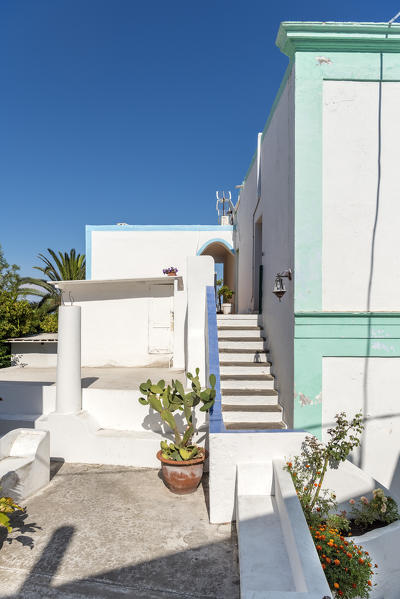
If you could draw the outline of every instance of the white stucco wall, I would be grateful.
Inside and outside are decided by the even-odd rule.
[[[336,413],[345,411],[350,418],[361,409],[365,419],[365,429],[361,451],[357,451],[354,456],[354,463],[370,474],[394,493],[400,496],[400,422],[399,401],[400,375],[400,358],[366,357],[324,357],[323,362],[322,410],[323,432],[323,440],[327,438],[326,431],[333,422]]]
[[[112,279],[138,277],[162,276],[163,267],[176,266],[185,281],[186,273],[186,257],[195,256],[206,242],[216,238],[225,240],[232,247],[233,231],[218,227],[211,230],[131,230],[91,231],[92,240],[91,247],[92,279]]]
[[[162,271],[165,267],[174,266],[178,268],[178,273],[183,279],[183,290],[175,289],[174,300],[174,367],[185,368],[187,358],[185,350],[185,339],[187,328],[187,257],[196,256],[206,243],[216,239],[224,241],[233,248],[233,231],[231,227],[207,226],[191,225],[187,230],[174,228],[163,230],[149,228],[145,230],[94,230],[89,232],[90,247],[91,279],[111,279],[162,276]],[[137,301],[134,305],[140,320],[138,332],[139,345],[147,335],[143,335],[146,320],[143,316],[144,305]],[[145,365],[154,362],[153,358],[144,362]],[[121,346],[121,353],[125,353],[125,348]]]
[[[253,212],[255,223],[262,216],[263,312],[263,326],[268,339],[272,368],[280,395],[280,402],[285,410],[285,420],[291,427],[293,415],[293,282],[284,281],[288,291],[280,303],[272,292],[276,273],[294,267],[294,69],[289,77],[264,135],[261,146],[260,200],[257,209],[257,159],[255,161],[242,190],[239,208],[237,214],[237,244],[239,248],[239,259],[238,274],[239,278],[238,301],[238,312],[249,312],[257,305],[258,297],[253,298]],[[254,272],[255,280],[258,281],[258,272]]]
[[[11,360],[13,365],[17,365],[23,367],[40,367],[44,368],[51,367],[55,367],[57,363],[57,342],[35,343],[11,343]]]
[[[398,230],[394,223],[400,222],[400,185],[398,153],[394,150],[398,145],[400,130],[399,110],[400,102],[400,82],[382,82],[381,123],[381,175],[379,208],[377,212],[378,159],[379,147],[379,82],[325,81],[323,91],[323,310],[398,310],[400,303],[400,253],[395,249],[398,245]],[[371,255],[375,216],[377,220],[374,254]],[[372,267],[371,298],[368,306],[368,291]]]
[[[183,338],[175,339],[172,322],[171,323],[171,352],[155,353],[150,352],[150,336],[152,301],[156,310],[159,302],[167,302],[174,312],[174,286],[124,282],[105,284],[99,283],[75,285],[71,288],[74,304],[82,307],[82,366],[130,366],[169,365],[169,360],[174,354],[174,349],[179,345],[179,355],[184,354]],[[68,299],[68,290],[63,296]]]

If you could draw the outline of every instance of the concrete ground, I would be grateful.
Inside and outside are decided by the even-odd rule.
[[[0,542],[0,598],[26,599],[59,598],[68,599],[109,599],[117,597],[127,597],[135,599],[187,599],[191,598],[218,599],[237,599],[239,595],[239,581],[235,531],[230,524],[210,525],[207,510],[207,482],[192,495],[178,496],[171,494],[160,479],[157,470],[107,466],[52,463],[55,476],[47,487],[26,502],[27,514],[16,519],[14,531],[7,538],[3,535]]]
[[[118,367],[111,367],[91,368],[83,367],[81,370],[83,388],[122,389],[137,389],[141,383],[149,378],[153,381],[157,381],[163,378],[166,382],[170,382],[172,378],[181,380],[182,383],[186,384],[185,374],[183,370],[170,369],[165,367],[144,367],[140,368]],[[41,382],[48,385],[56,382],[56,368],[32,368],[15,366],[10,368],[0,369],[0,382]]]

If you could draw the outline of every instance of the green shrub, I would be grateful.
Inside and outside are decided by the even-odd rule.
[[[219,288],[218,293],[218,297],[222,297],[224,302],[224,303],[228,303],[232,298],[235,292],[228,287],[227,285],[224,285]]]
[[[347,541],[341,533],[349,530],[350,524],[344,513],[334,513],[337,508],[336,496],[334,492],[323,488],[323,481],[328,467],[335,468],[345,461],[352,450],[360,444],[360,438],[363,428],[361,412],[350,421],[344,412],[336,415],[336,425],[328,431],[329,440],[325,445],[314,437],[306,437],[302,445],[301,453],[286,463],[285,469],[290,473],[308,524],[330,588],[335,598],[352,599],[368,599],[372,585],[371,577],[373,574],[372,565],[368,554],[352,542]]]
[[[11,514],[17,511],[26,511],[22,507],[15,503],[13,499],[9,497],[2,496],[0,499],[0,526],[4,527],[10,532],[12,531],[12,527],[10,525],[10,518],[8,514]]]
[[[371,578],[374,572],[369,554],[351,541],[347,541],[337,530],[324,525],[316,527],[310,527],[310,531],[316,547],[326,578],[335,598],[350,599],[368,599],[373,584]],[[375,564],[375,568],[379,567]]]
[[[315,437],[306,437],[303,443],[300,456],[295,456],[291,461],[287,462],[286,468],[290,473],[307,521],[309,525],[317,525],[322,521],[326,521],[329,515],[337,506],[335,493],[322,487],[323,481],[328,467],[337,468],[341,462],[345,461],[352,450],[359,445],[361,433],[363,429],[361,413],[357,414],[352,420],[348,420],[345,413],[335,415],[336,425],[328,430],[329,441],[325,445]]]
[[[373,491],[373,499],[369,500],[364,496],[357,501],[351,499],[349,503],[353,506],[349,517],[354,520],[355,524],[362,528],[366,528],[376,522],[384,524],[389,524],[396,521],[400,518],[396,501],[389,496],[385,496],[383,489],[378,488]]]
[[[58,330],[58,315],[56,311],[52,313],[47,314],[41,319],[40,324],[40,328],[43,332],[48,333],[56,333]]]

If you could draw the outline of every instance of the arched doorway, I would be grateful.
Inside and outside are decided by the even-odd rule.
[[[235,291],[235,251],[231,245],[226,241],[222,239],[212,239],[207,242],[201,247],[197,253],[197,255],[205,255],[210,256],[214,259],[216,278],[218,279],[222,279],[222,284],[226,285],[231,289]],[[232,303],[235,305],[236,301]]]

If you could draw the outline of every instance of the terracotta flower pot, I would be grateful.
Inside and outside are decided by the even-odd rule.
[[[177,272],[178,271],[174,271],[167,273],[167,276],[176,276]]]
[[[162,462],[162,474],[165,483],[172,492],[180,495],[193,493],[197,488],[201,480],[203,473],[204,462],[206,458],[206,453],[204,449],[201,449],[201,455],[191,460],[179,462],[167,459],[162,456],[162,450],[158,450],[157,457]]]

